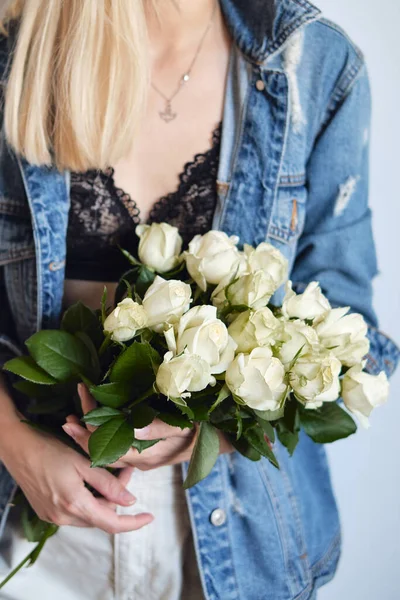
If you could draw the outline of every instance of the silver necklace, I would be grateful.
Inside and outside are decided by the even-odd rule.
[[[201,38],[193,58],[188,68],[180,78],[178,86],[170,96],[165,95],[152,81],[151,85],[156,92],[162,97],[165,102],[165,107],[163,111],[159,111],[159,116],[165,123],[169,123],[177,117],[177,113],[172,110],[172,102],[173,100],[181,90],[186,83],[190,80],[192,70],[196,62],[208,33],[213,23],[218,3],[218,0],[216,0],[211,18]]]

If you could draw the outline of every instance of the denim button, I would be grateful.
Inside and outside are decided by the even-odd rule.
[[[217,527],[222,526],[226,521],[226,514],[224,510],[220,508],[217,508],[211,513],[210,520],[213,525]]]

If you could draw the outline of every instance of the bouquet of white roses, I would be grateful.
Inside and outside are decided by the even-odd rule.
[[[140,239],[137,259],[122,249],[131,266],[118,283],[113,306],[107,309],[106,289],[99,310],[94,311],[79,303],[66,310],[59,330],[42,330],[25,341],[29,355],[10,360],[3,368],[21,378],[13,386],[29,399],[27,422],[50,431],[68,443],[73,443],[60,429],[67,415],[74,412],[82,416],[76,389],[78,381],[85,382],[98,405],[81,419],[86,423],[97,427],[88,440],[92,466],[105,466],[114,463],[132,447],[141,452],[163,440],[137,440],[134,429],[145,427],[156,417],[168,424],[184,428],[196,428],[196,441],[184,487],[193,486],[208,475],[219,454],[219,429],[225,434],[236,449],[250,460],[257,461],[263,456],[279,468],[273,449],[276,436],[292,455],[295,450],[301,429],[317,443],[327,443],[346,437],[357,431],[354,419],[336,402],[341,396],[347,409],[366,425],[372,409],[385,401],[388,394],[388,382],[384,373],[374,377],[363,371],[363,359],[368,351],[367,326],[362,316],[349,312],[349,308],[332,308],[317,282],[311,282],[302,293],[296,294],[290,281],[286,281],[286,294],[281,307],[269,304],[273,294],[287,279],[287,261],[277,249],[266,243],[238,250],[238,238],[218,231],[196,236],[182,254],[182,241],[176,228],[163,223],[138,226],[136,231]],[[46,525],[31,513],[25,520],[27,535],[40,543],[55,531],[55,526]]]

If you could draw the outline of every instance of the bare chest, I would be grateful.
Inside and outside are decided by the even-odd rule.
[[[193,160],[196,154],[205,152],[212,146],[212,133],[222,120],[225,91],[226,72],[229,52],[227,48],[225,53],[212,61],[212,56],[207,55],[197,70],[170,103],[152,88],[149,93],[147,109],[129,155],[114,165],[116,185],[130,194],[139,207],[142,220],[146,220],[154,203],[161,197],[176,190],[179,184],[179,177],[186,163]]]

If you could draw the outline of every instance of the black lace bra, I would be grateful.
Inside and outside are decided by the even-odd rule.
[[[84,173],[72,172],[70,193],[71,203],[67,235],[67,247],[66,278],[110,282],[117,281],[124,272],[129,269],[129,264],[118,247],[122,247],[137,256],[138,238],[135,233],[135,226],[140,223],[140,212],[135,202],[129,195],[115,185],[113,167],[102,170],[89,170]],[[213,133],[212,146],[207,152],[196,155],[193,161],[186,164],[179,178],[178,190],[161,198],[154,204],[147,223],[166,222],[179,228],[185,247],[195,235],[206,233],[211,227],[217,200],[216,185],[221,133],[221,122]]]

